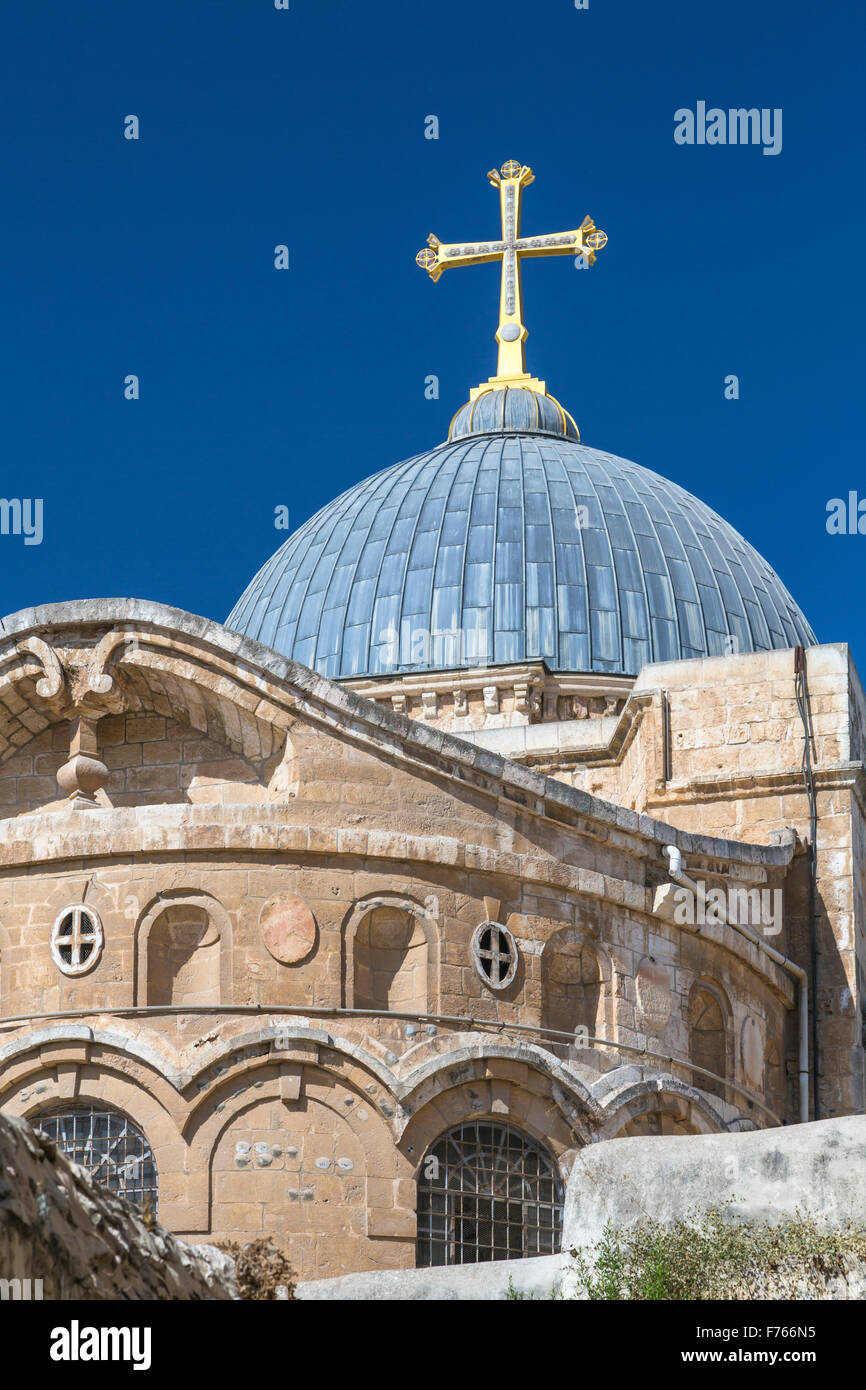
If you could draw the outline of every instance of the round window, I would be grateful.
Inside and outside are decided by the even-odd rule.
[[[51,953],[57,968],[64,974],[74,976],[84,974],[96,965],[104,946],[104,934],[99,918],[92,909],[80,905],[64,909],[56,918],[51,937]]]
[[[476,968],[483,982],[491,988],[501,990],[511,984],[516,972],[518,960],[518,952],[515,940],[508,928],[499,923],[485,922],[475,929],[472,940],[472,953]]]

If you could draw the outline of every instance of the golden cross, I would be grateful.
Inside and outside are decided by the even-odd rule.
[[[433,235],[428,236],[428,245],[417,254],[416,261],[435,283],[447,268],[501,260],[501,280],[499,324],[495,337],[499,345],[497,373],[485,387],[474,388],[472,397],[498,383],[527,385],[531,383],[544,390],[543,383],[538,383],[526,373],[524,345],[528,335],[522,316],[521,261],[525,256],[582,255],[590,266],[607,241],[606,233],[597,229],[588,215],[578,229],[532,237],[520,237],[522,191],[534,178],[533,170],[511,159],[503,164],[500,171],[490,170],[487,176],[492,185],[499,188],[501,211],[501,241],[443,244]]]

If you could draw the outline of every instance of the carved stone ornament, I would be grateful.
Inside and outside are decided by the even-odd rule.
[[[81,714],[71,720],[70,758],[57,772],[57,780],[61,789],[77,803],[85,807],[96,805],[96,793],[103,787],[109,776],[108,767],[98,758],[98,745],[96,731],[97,719]]]

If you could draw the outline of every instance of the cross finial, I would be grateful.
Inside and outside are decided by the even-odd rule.
[[[507,160],[499,171],[491,170],[487,176],[491,184],[499,189],[501,213],[501,239],[497,241],[444,244],[431,234],[428,245],[417,254],[415,262],[436,282],[446,268],[501,260],[501,279],[499,325],[495,336],[498,343],[497,374],[484,386],[475,388],[471,397],[499,385],[531,386],[544,393],[545,385],[526,373],[524,345],[528,335],[522,316],[521,261],[526,256],[581,255],[589,266],[595,262],[596,254],[607,242],[607,235],[596,227],[588,215],[577,229],[534,237],[520,237],[522,191],[535,177],[531,169],[515,160]]]

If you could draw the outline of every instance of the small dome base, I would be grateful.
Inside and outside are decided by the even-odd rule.
[[[512,386],[504,383],[483,388],[458,410],[451,422],[448,438],[452,441],[474,435],[495,432],[520,432],[547,433],[579,442],[580,436],[574,420],[555,398],[543,391],[517,384]]]

